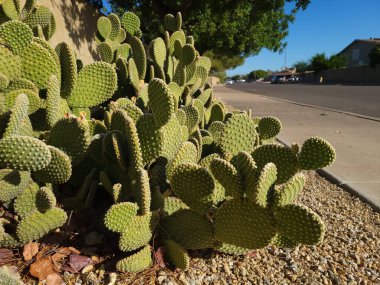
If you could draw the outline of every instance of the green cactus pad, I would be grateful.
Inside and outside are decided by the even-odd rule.
[[[257,169],[256,164],[251,155],[247,152],[242,151],[244,152],[240,152],[235,156],[231,159],[231,164],[233,164],[237,170],[240,177],[243,185],[243,189],[246,194],[249,189],[250,189],[255,187],[256,181],[256,177]]]
[[[175,168],[170,181],[174,192],[180,199],[192,209],[197,212],[201,214],[207,213],[211,207],[213,202],[212,197],[215,185],[212,175],[208,171],[207,169],[196,164],[192,163],[184,163],[179,165]]]
[[[28,25],[33,29],[37,27],[38,25],[42,28],[47,26],[49,25],[51,21],[52,13],[47,7],[43,6],[37,6],[33,11],[33,12],[28,14],[24,20],[24,22]]]
[[[133,104],[132,104],[121,107],[121,108],[126,111],[128,115],[132,118],[135,123],[137,123],[137,122],[143,114],[143,113],[140,108]]]
[[[127,156],[125,150],[125,141],[124,137],[121,133],[120,131],[111,131],[107,133],[106,133],[103,139],[103,152],[104,158],[113,162],[114,162],[120,167],[124,170],[126,170],[127,166],[127,161],[126,163]]]
[[[16,267],[12,268],[8,266],[2,266],[0,269],[0,285],[24,285],[26,284],[21,281],[21,277],[17,271],[17,269]]]
[[[52,190],[47,187],[41,187],[38,191],[36,195],[36,205],[38,210],[42,213],[44,213],[54,208],[56,204],[56,199]]]
[[[106,42],[103,42],[99,44],[98,49],[101,60],[107,63],[112,63],[112,62],[114,58],[114,52],[111,45],[110,44]]]
[[[20,57],[12,53],[11,50],[2,45],[0,45],[0,73],[5,76],[10,80],[13,80],[19,77],[20,77],[22,68],[21,61]]]
[[[187,65],[189,65],[195,61],[196,57],[196,52],[195,48],[191,45],[189,44],[185,44],[182,48],[181,56],[181,60],[182,64]]]
[[[128,66],[129,76],[131,83],[137,92],[138,91],[140,90],[140,82],[138,70],[134,59],[132,58],[130,58],[128,62]]]
[[[113,40],[119,35],[119,32],[121,28],[121,23],[119,17],[115,14],[112,13],[107,16],[107,18],[110,20],[111,26],[112,27],[111,30],[109,37],[112,41]]]
[[[60,95],[60,84],[58,78],[54,75],[52,75],[49,80],[48,85],[47,91],[46,108],[46,120],[50,128],[51,127],[58,121],[58,120],[62,118],[64,114],[63,112],[63,108],[61,108],[61,99],[62,99]]]
[[[265,140],[273,138],[277,136],[280,132],[282,128],[282,127],[281,123],[279,119],[275,117],[267,116],[269,117],[264,117],[260,119],[258,126],[258,132],[260,136],[260,139]]]
[[[249,251],[249,249],[229,244],[223,243],[222,244],[214,248],[216,250],[224,253],[236,255],[246,255]]]
[[[36,240],[44,236],[48,233],[63,225],[66,221],[68,215],[62,209],[54,208],[44,213],[35,212],[21,220],[17,227],[16,233],[18,238],[22,243],[26,243],[30,241]]]
[[[170,36],[169,53],[172,54],[173,54],[175,47],[175,42],[178,41],[182,44],[180,45],[183,46],[186,42],[186,37],[183,31],[176,31]]]
[[[135,250],[149,243],[149,242],[152,237],[152,230],[151,226],[152,218],[152,213],[142,216],[137,216],[133,217],[131,221],[126,226],[121,234],[119,242],[119,248],[123,251],[127,252],[130,251]]]
[[[207,89],[203,91],[197,98],[199,100],[203,103],[204,106],[209,100],[211,96],[212,98],[212,91],[213,93],[212,89]]]
[[[126,59],[130,56],[131,52],[131,46],[129,44],[125,43],[123,43],[117,48],[116,53],[116,59],[121,58]],[[123,31],[125,34],[124,30],[120,30]]]
[[[141,168],[136,173],[136,179],[134,185],[133,184],[136,202],[139,208],[139,210],[138,214],[141,215],[146,215],[150,211],[151,199],[151,192],[149,182],[149,178],[148,173],[145,169]]]
[[[147,268],[151,266],[152,262],[151,251],[149,244],[142,249],[136,253],[132,255],[117,262],[116,267],[117,270],[123,272],[133,273],[142,271]]]
[[[241,182],[241,178],[238,173],[236,169],[232,164],[225,160],[220,158],[216,158],[210,162],[210,168],[213,175],[226,190],[226,194],[233,197],[237,198],[242,197],[243,193],[243,186]]]
[[[7,110],[11,109],[14,105],[17,97],[21,94],[25,94],[28,98],[29,107],[28,110],[28,114],[31,114],[35,112],[40,108],[41,102],[40,98],[37,93],[31,90],[27,89],[19,89],[10,92],[5,95],[5,106]]]
[[[225,127],[220,139],[220,146],[222,151],[225,155],[229,155],[233,156],[237,154],[241,151],[251,152],[253,148],[255,140],[255,136],[256,132],[255,130],[255,126],[249,117],[245,114],[235,114],[228,120]]]
[[[8,203],[9,202],[16,197],[26,189],[28,185],[31,180],[30,173],[26,171],[21,171],[10,169],[0,169],[0,201],[4,203]]]
[[[176,113],[177,118],[178,120],[181,125],[185,125],[187,120],[186,115],[186,114],[182,109],[178,109]]]
[[[225,125],[223,122],[219,121],[214,121],[209,125],[208,130],[211,134],[215,142],[218,142],[220,138],[222,133],[223,133],[225,126]]]
[[[277,178],[277,170],[276,165],[272,163],[267,163],[261,171],[259,176],[258,179],[256,187],[248,189],[247,194],[247,198],[252,202],[259,205],[264,208],[267,207],[268,203],[268,193],[270,188],[275,182]]]
[[[149,105],[152,111],[155,124],[158,128],[168,123],[172,116],[174,112],[174,98],[170,90],[164,81],[160,79],[152,79],[150,82],[148,87]]]
[[[198,159],[198,152],[196,147],[193,143],[186,141],[181,145],[174,157],[167,166],[167,170],[166,171],[168,179],[170,180],[174,171],[177,166],[183,163],[196,163]]]
[[[112,117],[111,128],[115,130],[119,130],[125,136],[126,140],[126,147],[128,162],[128,167],[135,169],[143,168],[143,163],[140,142],[136,126],[134,122],[128,115],[124,110],[118,109],[113,112]]]
[[[268,144],[266,145],[262,145],[258,147],[252,152],[252,156],[257,165],[258,169],[262,169],[267,163],[271,162],[275,164],[277,168],[277,179],[276,184],[280,184],[285,182],[293,176],[297,171],[297,158],[290,148],[276,144]]]
[[[186,114],[186,125],[188,128],[190,133],[192,133],[192,131],[196,126],[200,119],[200,115],[197,107],[193,105],[188,105],[182,108],[182,109]]]
[[[198,56],[197,65],[199,66],[203,66],[207,71],[208,72],[210,71],[211,67],[212,64],[210,59],[209,58],[204,56],[200,56],[199,58]]]
[[[62,42],[55,49],[57,53],[61,67],[61,72],[62,76],[61,81],[61,96],[64,98],[69,98],[74,89],[77,79],[77,72],[78,72],[75,53],[67,43]]]
[[[152,41],[150,48],[150,55],[155,62],[162,68],[164,67],[164,65],[166,58],[166,48],[164,40],[161,38],[159,37]]]
[[[274,200],[274,204],[277,206],[285,206],[285,205],[293,203],[296,199],[299,193],[303,188],[305,184],[306,180],[306,177],[301,173],[297,173],[288,181],[284,184],[278,185],[275,188]]]
[[[299,243],[292,240],[288,237],[277,233],[272,239],[271,244],[272,244],[278,247],[287,248],[293,248],[299,245]]]
[[[166,240],[165,243],[165,258],[176,268],[183,270],[187,269],[189,267],[190,259],[190,258],[186,250],[182,248],[179,244],[172,240]]]
[[[313,245],[318,243],[322,241],[324,236],[325,230],[325,226],[323,222],[319,216],[311,210],[303,206],[296,205],[290,204],[279,208],[275,211],[276,225],[277,229],[280,234],[285,236],[296,242],[308,245]]]
[[[312,170],[322,168],[328,166],[334,162],[336,157],[336,153],[333,147],[325,140],[321,138],[317,137],[311,137],[305,141],[302,147],[298,157],[299,163],[300,168],[306,170]]]
[[[139,76],[139,79],[142,80],[145,78],[147,66],[146,63],[146,55],[144,46],[141,40],[133,35],[133,38],[132,36],[129,43],[130,43],[132,50],[133,57],[135,61]]]
[[[131,12],[127,12],[123,14],[121,18],[121,22],[122,26],[126,31],[127,32],[132,35],[137,35],[138,32],[140,28],[140,20],[138,16]]]
[[[4,90],[9,86],[10,82],[8,78],[4,75],[0,74],[0,91],[3,91]]]
[[[62,184],[68,181],[72,173],[71,161],[67,154],[59,149],[52,146],[48,146],[52,157],[50,163],[44,168],[33,173],[33,177],[42,182],[49,183],[58,184]]]
[[[92,107],[100,104],[111,98],[114,93],[116,89],[117,81],[117,77],[116,72],[111,65],[103,62],[97,62],[86,66],[79,72],[77,81],[71,95],[68,99],[69,105],[73,107]]]
[[[24,122],[27,121],[30,123],[28,115],[29,102],[28,97],[24,94],[20,94],[16,99],[14,105],[10,111],[10,115],[3,137],[4,138],[15,135],[23,135],[22,132],[22,127]]]
[[[163,131],[155,126],[153,115],[147,113],[140,117],[136,125],[141,146],[142,155],[143,159],[143,164],[145,165],[153,161],[161,155],[164,146],[163,135]]]
[[[37,192],[39,191],[39,187],[36,183],[32,182],[30,182],[28,186],[24,189],[20,195],[18,195],[14,202],[14,209],[18,215],[22,218],[23,218],[29,215],[36,210],[37,210],[36,201]]]
[[[169,31],[174,32],[180,30],[182,22],[181,16],[180,16],[175,17],[175,16],[171,14],[166,14],[164,20],[165,28]],[[180,15],[180,13],[178,14]]]
[[[200,215],[188,209],[184,209],[176,212],[166,218],[162,220],[160,224],[168,234],[170,238],[177,242],[179,244],[186,249],[204,249],[208,248],[213,247],[215,243],[214,238],[214,228],[212,222],[203,215]]]
[[[51,54],[49,50],[45,48],[40,44],[34,41],[32,41],[28,46],[21,51],[20,55],[22,63],[22,77],[31,81],[36,84],[37,88],[43,89],[47,88],[48,82],[51,75],[55,75],[60,79],[61,73],[60,67],[59,65]]]
[[[13,80],[8,87],[5,92],[10,92],[15,90],[24,89],[28,89],[38,94],[39,90],[34,84],[34,83],[26,79],[21,78],[17,78]]]
[[[97,23],[97,27],[98,31],[103,38],[104,39],[105,39],[109,38],[111,34],[112,26],[111,21],[106,17],[102,16],[98,19]]]
[[[217,121],[224,122],[225,114],[225,112],[223,106],[218,102],[214,103],[210,106],[210,112],[208,122],[210,124],[215,121]]]
[[[163,211],[165,215],[165,216],[169,216],[181,210],[188,209],[190,208],[178,198],[174,197],[165,197],[164,200]]]
[[[266,209],[247,200],[246,199],[242,200],[233,199],[224,203],[217,211],[215,219],[215,235],[217,240],[224,243],[230,244],[249,249],[257,249],[262,248],[269,244],[270,241],[275,234],[274,222],[270,214]]]
[[[10,168],[18,170],[23,170],[34,171],[42,169],[46,167],[50,162],[51,158],[51,154],[49,149],[46,144],[39,140],[32,137],[22,136],[12,136],[0,140],[0,166],[4,168]]]
[[[16,20],[19,19],[20,8],[19,5],[20,4],[19,1],[11,0],[2,0],[1,5],[2,3],[2,9],[4,13],[8,18],[12,20]]]
[[[127,202],[123,202],[123,203],[114,204],[107,212],[105,216],[104,222],[106,227],[110,230],[116,232],[120,232],[124,231],[124,230],[130,222],[137,214],[138,206],[134,203]]]
[[[0,26],[0,37],[5,43],[7,47],[8,47],[16,54],[20,53],[32,40],[33,36],[33,31],[25,24],[19,21],[15,20],[11,21],[5,23]]]

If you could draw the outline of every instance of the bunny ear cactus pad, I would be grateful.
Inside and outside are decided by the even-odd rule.
[[[275,182],[277,178],[277,169],[274,163],[269,163],[264,166],[264,167],[261,171],[261,172],[258,179],[256,187],[248,189],[247,196],[248,199],[254,203],[263,207],[267,207],[268,203],[268,195],[270,188]]]
[[[14,105],[17,97],[21,94],[25,94],[28,98],[28,106],[29,106],[28,110],[28,114],[31,114],[35,112],[40,108],[41,102],[39,95],[33,91],[28,89],[19,89],[10,92],[5,95],[5,106],[7,110],[11,109]]]
[[[17,227],[16,233],[18,238],[21,243],[26,243],[30,241],[36,240],[44,236],[48,233],[57,228],[63,225],[67,219],[67,214],[62,209],[54,208],[44,213],[38,212],[39,211],[34,212],[28,216],[21,220]]]
[[[166,240],[164,244],[165,244],[165,256],[168,261],[172,264],[173,264],[175,268],[180,268],[178,269],[184,270],[188,268],[190,262],[190,258],[186,250],[182,248],[179,244],[172,240]]]
[[[10,48],[15,54],[19,54],[33,39],[33,31],[25,24],[19,21],[15,20],[11,21],[5,23],[0,26],[0,38],[4,41],[6,46]]]
[[[22,77],[31,81],[34,82],[39,89],[44,89],[47,87],[48,81],[51,75],[56,75],[59,79],[61,75],[60,65],[59,65],[49,51],[40,44],[34,41],[32,41],[29,45],[22,50],[20,54],[22,65]]]
[[[92,107],[100,104],[106,101],[111,98],[115,91],[117,86],[117,77],[116,72],[112,66],[106,63],[102,62],[98,62],[86,66],[79,72],[77,80],[74,88],[69,98],[68,97],[68,102],[71,107]]]
[[[163,39],[159,37],[152,41],[151,45],[150,46],[150,55],[155,62],[162,68],[164,67],[164,65],[166,58],[166,52],[167,54],[165,43]]]
[[[32,137],[24,136],[11,136],[0,140],[0,167],[9,168],[20,170],[36,171],[44,168],[50,163],[51,159],[51,154],[49,149],[47,145],[41,141]]]
[[[114,204],[107,212],[105,216],[104,222],[106,227],[110,230],[114,232],[122,232],[127,226],[130,222],[137,214],[138,206],[134,203],[127,202],[123,202],[123,203]]]
[[[97,23],[97,27],[98,31],[103,38],[104,39],[106,39],[110,37],[112,29],[112,25],[110,20],[106,17],[102,16],[98,19]]]
[[[235,114],[227,121],[226,125],[222,134],[220,138],[220,146],[222,151],[224,155],[229,155],[233,156],[237,155],[240,151],[244,151],[251,152],[253,148],[255,140],[255,136],[256,132],[255,130],[255,126],[250,118],[245,114]]]
[[[155,124],[158,128],[168,123],[172,116],[175,108],[174,103],[174,98],[170,90],[164,81],[160,79],[154,79],[150,80],[148,88],[149,104],[152,111]]]
[[[220,183],[226,190],[226,194],[231,196],[235,198],[240,198],[243,194],[243,188],[241,182],[240,177],[236,169],[232,164],[225,160],[220,158],[216,158],[210,162],[210,168],[213,175]]]
[[[126,31],[127,32],[132,35],[136,35],[137,37],[138,32],[140,29],[140,20],[138,16],[131,12],[127,12],[123,14],[121,18],[121,22],[122,26]]]
[[[274,200],[274,204],[278,207],[293,203],[304,186],[306,181],[306,177],[301,173],[296,173],[290,180],[284,184],[278,185],[275,188]]]
[[[211,207],[213,202],[213,194],[215,187],[215,183],[211,175],[206,168],[205,168],[193,163],[183,163],[175,168],[170,181],[172,187],[175,194],[187,205],[193,210],[201,214],[207,213]]]
[[[8,266],[2,266],[0,269],[0,276],[1,284],[4,285],[24,285],[26,284],[21,281],[21,277],[17,271],[17,269],[13,270],[14,269]]]
[[[196,147],[193,143],[186,141],[181,145],[174,157],[167,166],[166,171],[168,179],[170,180],[172,176],[173,172],[177,166],[183,163],[196,163],[198,159],[198,152]]]
[[[91,141],[88,124],[81,119],[72,117],[67,117],[59,120],[52,128],[49,135],[48,140],[48,144],[60,149],[66,153],[71,158],[73,165],[78,165],[82,161],[85,156],[86,152]]]
[[[149,267],[152,263],[151,250],[149,244],[142,249],[136,253],[130,256],[119,261],[116,265],[117,270],[123,272],[128,272],[130,273],[139,272]]]
[[[165,216],[169,216],[181,210],[188,209],[189,209],[189,207],[179,199],[175,197],[170,196],[164,198],[163,211],[165,215]]]
[[[217,211],[215,219],[215,236],[218,241],[250,249],[257,249],[262,248],[269,244],[270,241],[275,234],[274,220],[266,209],[247,200],[233,199],[232,200],[225,202]]]
[[[14,105],[11,110],[9,119],[7,125],[7,127],[3,135],[3,138],[8,137],[14,135],[22,135],[21,132],[22,125],[25,120],[29,120],[28,113],[29,104],[28,97],[24,94],[20,94],[16,99]]]
[[[112,63],[112,62],[114,58],[114,52],[110,44],[106,42],[103,42],[99,44],[98,49],[101,60],[107,63]]]
[[[21,194],[17,196],[14,202],[14,209],[17,214],[18,215],[22,218],[23,218],[29,215],[36,210],[37,210],[36,201],[37,192],[39,191],[39,187],[35,182],[31,181]]]
[[[140,169],[136,171],[136,178],[134,186],[133,184],[136,203],[138,204],[139,208],[139,215],[146,215],[148,214],[150,210],[151,200],[151,192],[149,182],[149,178],[148,173],[145,169],[141,168]]]
[[[42,213],[44,213],[54,208],[56,204],[56,199],[52,190],[46,187],[41,187],[37,193],[36,196],[36,205],[38,210]]]
[[[49,126],[52,127],[57,121],[63,117],[64,113],[63,114],[63,109],[61,106],[61,101],[62,99],[60,93],[60,84],[58,78],[54,75],[52,75],[49,79],[47,91],[46,108],[46,120]]]
[[[274,117],[267,116],[269,117],[264,117],[260,119],[258,126],[258,132],[260,136],[261,139],[264,140],[270,139],[275,137],[280,133],[282,126],[280,120]]]
[[[258,147],[252,152],[252,156],[257,165],[258,169],[262,169],[267,163],[271,162],[275,164],[277,168],[277,179],[276,184],[280,184],[285,182],[293,176],[297,171],[297,158],[290,148],[281,145],[275,144],[269,144],[265,145],[262,145]]]
[[[57,46],[55,50],[59,58],[61,69],[62,78],[61,79],[61,96],[64,98],[68,98],[73,91],[77,80],[77,69],[76,56],[74,52],[67,43],[63,42]]]
[[[144,46],[140,39],[134,36],[130,39],[130,45],[132,49],[133,58],[134,58],[138,72],[140,80],[144,80],[146,73],[146,67],[147,69],[146,60],[146,55]]]
[[[325,226],[323,222],[319,216],[311,210],[305,207],[297,205],[292,204],[277,208],[275,212],[276,226],[280,234],[285,236],[296,242],[308,245],[315,245],[323,240],[325,230]]]
[[[203,249],[213,247],[215,243],[214,234],[214,227],[212,222],[203,215],[200,215],[193,211],[188,209],[184,209],[176,212],[162,220],[160,224],[168,234],[170,238],[177,242],[181,246],[186,249]]]
[[[20,57],[12,53],[9,49],[2,45],[0,45],[0,73],[7,77],[9,80],[13,80],[17,78],[21,75],[21,61]]]
[[[44,168],[33,173],[33,177],[40,181],[47,183],[62,184],[68,181],[71,175],[72,171],[71,162],[69,157],[62,151],[52,146],[48,146],[52,157],[50,163]]]
[[[10,169],[0,169],[0,201],[5,203],[9,202],[16,197],[23,191],[27,188],[28,185],[31,180],[30,173],[27,171],[21,171]]]
[[[303,145],[299,154],[298,159],[300,168],[306,170],[312,170],[322,168],[327,166],[331,164],[335,161],[336,155],[334,148],[325,140],[318,137],[313,137],[306,140]]]

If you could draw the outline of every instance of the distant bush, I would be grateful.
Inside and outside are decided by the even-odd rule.
[[[380,45],[377,45],[371,50],[368,56],[370,60],[369,65],[369,66],[374,68],[377,64],[380,64]]]

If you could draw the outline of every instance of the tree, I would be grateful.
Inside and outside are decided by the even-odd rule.
[[[378,64],[380,64],[380,45],[377,45],[371,50],[368,56],[370,60],[369,65],[369,66],[374,68]]]
[[[297,72],[301,72],[301,73],[306,71],[310,69],[311,69],[310,64],[308,61],[299,61],[297,62],[292,66],[297,69],[296,70]]]
[[[336,69],[345,67],[347,64],[347,60],[346,56],[337,54],[335,54],[330,57],[328,61],[328,68],[331,69]]]
[[[250,72],[247,77],[247,79],[252,80],[256,80],[258,79],[267,77],[269,73],[267,71],[263,70],[255,70],[251,72]]]
[[[311,69],[317,73],[323,70],[325,70],[329,68],[328,61],[328,59],[325,53],[317,53],[312,57],[310,61],[310,65]]]
[[[178,11],[182,12],[183,20],[182,28],[186,33],[194,35],[196,48],[202,54],[208,51],[213,53],[216,59],[220,59],[224,56],[236,59],[240,58],[239,64],[242,64],[241,58],[257,54],[263,47],[273,51],[280,51],[284,46],[284,39],[288,32],[288,24],[294,20],[296,12],[300,9],[305,9],[311,0],[227,0],[223,1],[215,0],[206,1],[202,0],[189,0],[185,1],[169,0],[109,0],[114,12],[123,14],[125,10],[134,12],[139,16],[143,24],[143,40],[148,44],[153,38],[163,35],[164,29],[161,24],[165,15],[169,13],[174,14]],[[289,13],[285,12],[285,6],[286,2],[294,4],[295,8]],[[222,60],[222,64],[225,69],[232,67]]]

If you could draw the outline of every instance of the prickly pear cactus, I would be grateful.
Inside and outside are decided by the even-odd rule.
[[[304,187],[306,178],[301,171],[326,167],[335,161],[335,150],[326,140],[315,137],[306,140],[302,146],[294,145],[290,148],[276,143],[276,137],[282,129],[281,121],[273,116],[251,117],[251,112],[229,111],[222,102],[213,96],[212,87],[206,83],[212,62],[196,50],[194,40],[181,29],[182,17],[180,13],[165,16],[166,33],[149,43],[143,43],[139,17],[131,12],[124,13],[120,18],[115,14],[100,17],[97,24],[96,40],[101,61],[84,66],[66,42],[53,47],[47,41],[55,31],[55,20],[46,8],[29,1],[21,12],[17,0],[2,0],[0,5],[5,18],[0,26],[0,157],[0,201],[3,207],[14,215],[14,219],[5,216],[0,222],[0,246],[14,247],[42,237],[63,224],[67,217],[65,210],[94,213],[97,225],[112,239],[118,239],[118,248],[126,255],[116,263],[117,270],[125,272],[138,272],[152,266],[152,246],[164,246],[166,260],[174,267],[187,269],[190,258],[186,250],[211,249],[237,255],[246,254],[249,250],[262,248],[270,244],[291,248],[300,244],[315,245],[323,240],[326,228],[320,217],[313,211],[297,203],[297,197]],[[63,183],[70,191],[59,191]]]

